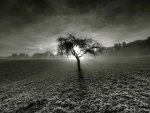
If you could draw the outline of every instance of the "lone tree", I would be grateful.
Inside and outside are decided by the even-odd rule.
[[[72,34],[68,34],[68,35],[64,37],[60,37],[57,39],[58,43],[58,54],[63,55],[68,55],[66,56],[73,55],[76,59],[77,61],[78,71],[81,71],[80,60],[80,58],[86,54],[90,54],[96,56],[100,54],[98,53],[101,53],[103,48],[98,42],[90,38],[90,39],[85,38],[83,39],[82,37],[80,38]]]

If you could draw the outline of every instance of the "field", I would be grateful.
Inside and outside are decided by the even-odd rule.
[[[136,57],[134,58],[106,59],[102,60],[96,60],[82,61],[82,73],[77,72],[76,62],[72,60],[13,60],[1,60],[0,63],[0,113],[150,113],[150,57]],[[81,74],[85,77],[83,79],[79,79],[77,75]]]

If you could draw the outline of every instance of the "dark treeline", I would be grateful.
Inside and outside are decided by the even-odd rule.
[[[48,51],[41,53],[34,53],[34,54],[30,56],[26,53],[12,53],[12,55],[7,58],[21,58],[19,59],[25,58],[23,59],[30,58],[40,59],[44,59],[48,58],[46,59],[50,58],[54,58],[55,56],[52,52]]]
[[[52,52],[48,51],[47,51],[43,53],[34,53],[32,57],[35,58],[53,58],[54,56],[54,54]]]
[[[150,55],[150,37],[146,38],[148,39],[142,40],[138,40],[128,43],[124,42],[120,43],[113,44],[115,45],[113,47],[109,47],[105,49],[105,53],[108,55],[126,56],[130,56],[143,55]]]

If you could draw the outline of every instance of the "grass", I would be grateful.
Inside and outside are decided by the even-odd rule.
[[[91,60],[87,62],[85,61],[82,62],[82,74],[84,75],[84,79],[78,79],[78,74],[76,65],[76,61],[46,60],[10,60],[0,61],[0,112],[5,113],[9,112],[24,113],[50,113],[48,112],[57,113],[120,113],[149,113],[150,111],[150,58],[146,57],[142,57],[138,58],[127,58],[104,60],[103,61]]]

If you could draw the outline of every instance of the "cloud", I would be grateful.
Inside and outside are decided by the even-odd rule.
[[[25,52],[30,53],[37,52],[45,50],[50,50],[54,52],[56,51],[57,47],[56,39],[60,36],[72,32],[85,35],[90,36],[102,43],[105,46],[111,46],[115,43],[125,41],[129,42],[138,39],[143,39],[147,38],[150,34],[149,32],[150,28],[150,19],[149,21],[150,15],[150,9],[149,0],[144,0],[140,1],[136,0],[91,0],[46,0],[38,0],[40,1],[32,0],[20,0],[20,2],[17,0],[6,0],[4,1],[0,1],[0,17],[1,15],[0,22],[0,55],[6,55],[10,54],[15,51],[16,52]]]

